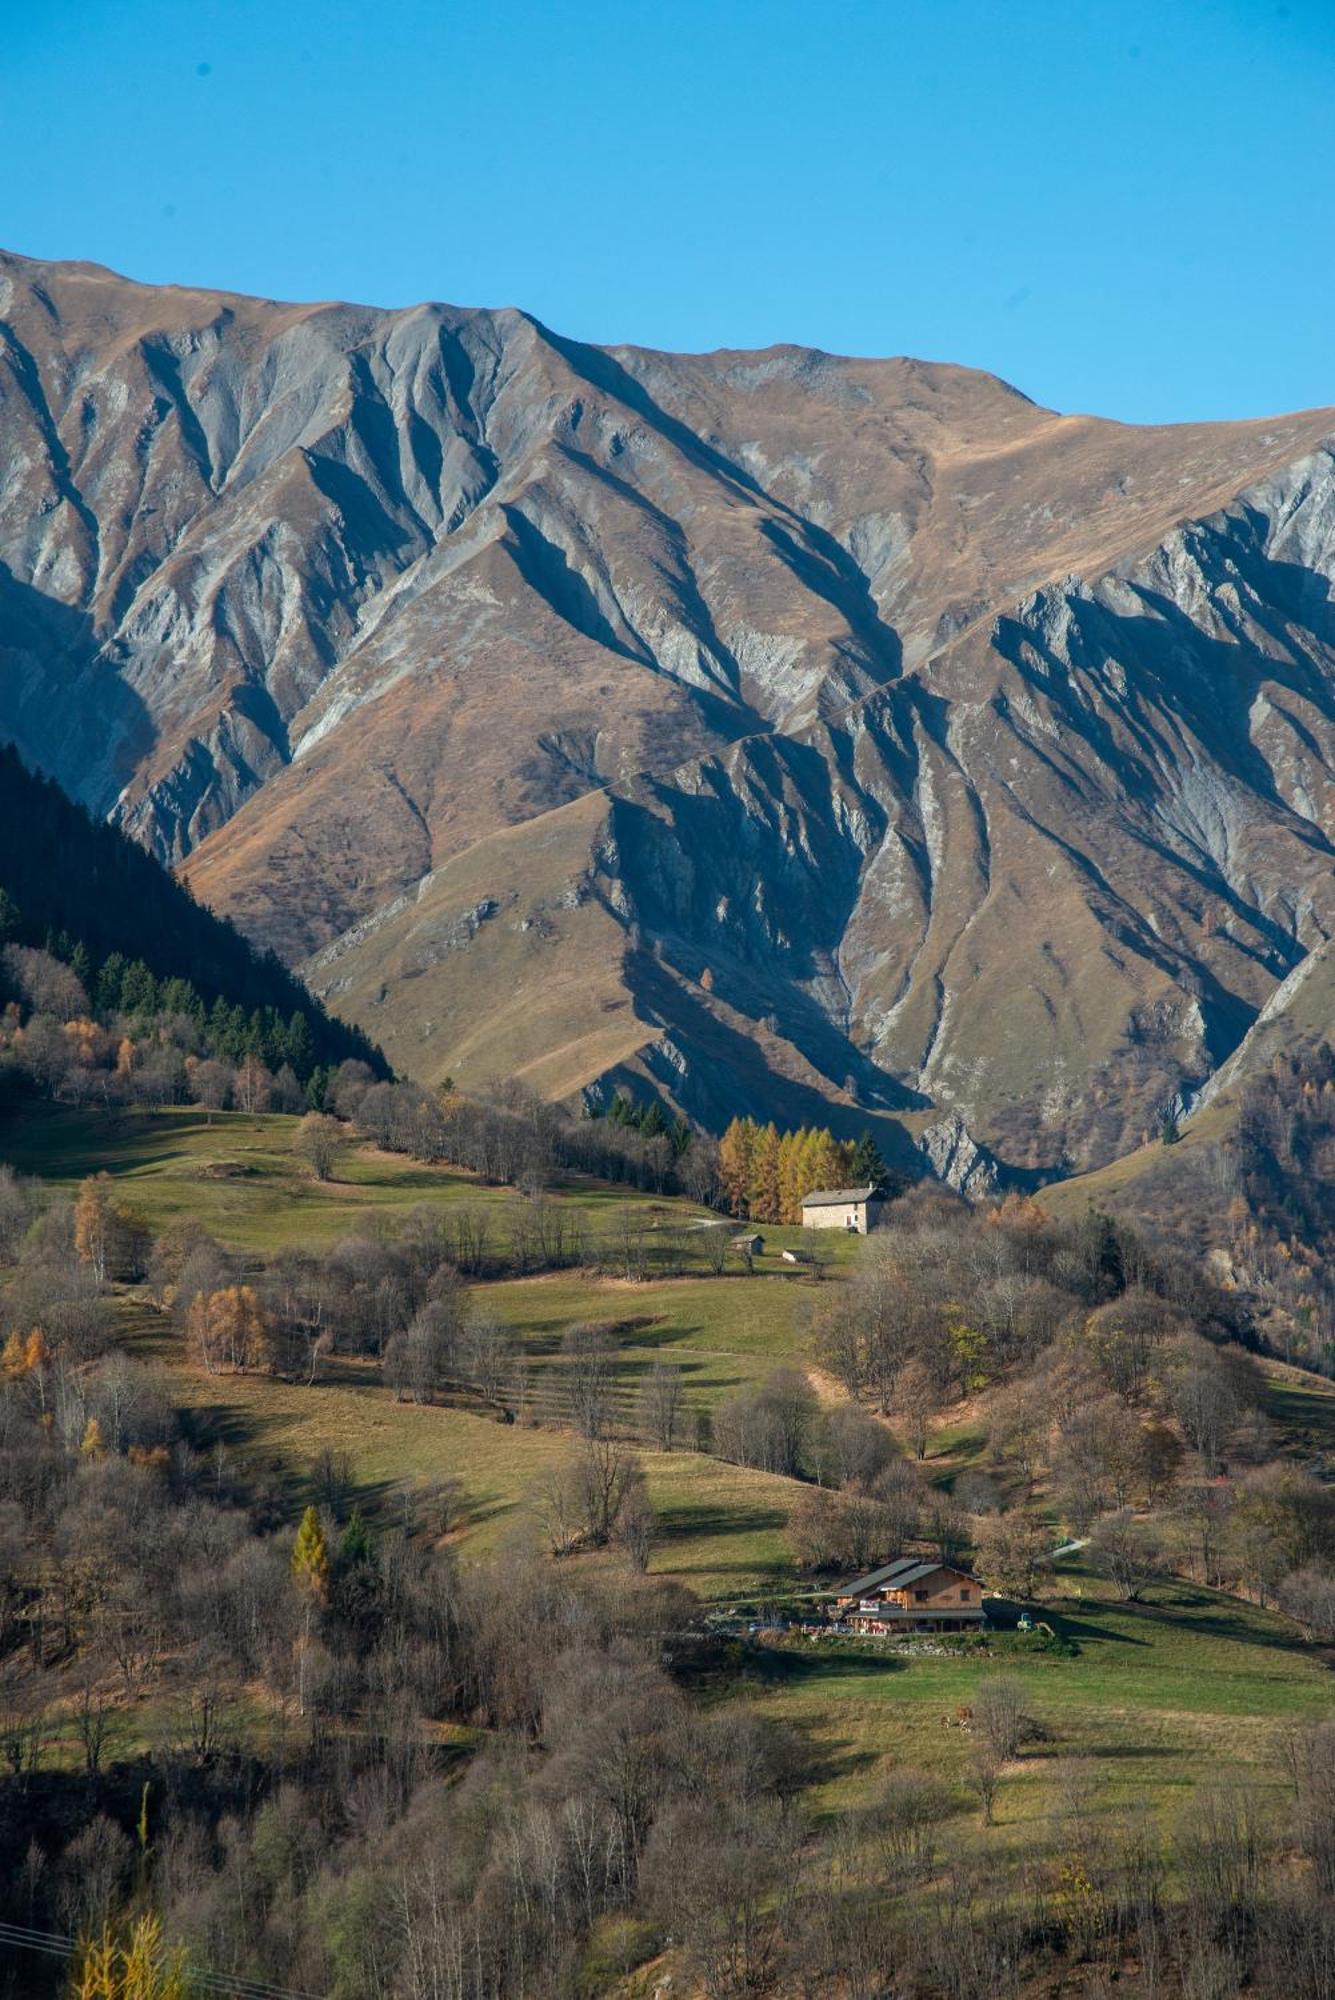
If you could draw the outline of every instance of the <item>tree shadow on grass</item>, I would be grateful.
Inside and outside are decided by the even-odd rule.
[[[277,1413],[262,1415],[249,1406],[219,1400],[197,1403],[178,1411],[178,1419],[188,1439],[196,1448],[205,1450],[221,1445],[234,1448],[246,1447],[257,1442],[264,1432],[278,1428],[281,1421]]]
[[[855,1748],[844,1740],[823,1739],[816,1734],[820,1724],[817,1718],[788,1718],[787,1728],[797,1740],[802,1783],[804,1787],[834,1784],[874,1767],[880,1760],[880,1754],[872,1750]]]
[[[1100,1641],[1104,1643],[1141,1648],[1152,1646],[1152,1640],[1100,1625],[1085,1617],[1057,1613],[1050,1610],[1043,1615],[1060,1637],[1068,1639],[1081,1646],[1088,1641]]]
[[[1202,1594],[1189,1604],[1157,1605],[1152,1603],[1126,1608],[1138,1612],[1143,1619],[1158,1626],[1179,1631],[1188,1639],[1223,1640],[1277,1652],[1301,1654],[1310,1657],[1314,1654],[1296,1630],[1261,1622],[1266,1615],[1252,1605],[1233,1613],[1222,1607],[1217,1600]],[[1207,1613],[1196,1609],[1197,1604],[1214,1606]]]
[[[354,1506],[374,1523],[382,1523],[399,1491],[398,1483],[388,1479],[367,1480],[353,1477],[348,1483],[337,1508],[339,1519],[345,1518]],[[323,1482],[313,1468],[289,1466],[281,1469],[282,1485],[296,1496],[296,1504],[300,1506],[313,1502],[318,1505],[326,1498]]]
[[[1181,1759],[1182,1746],[1140,1743],[1106,1744],[1096,1742],[1081,1744],[1081,1756],[1089,1762]],[[1029,1764],[1065,1762],[1070,1756],[1070,1744],[1057,1740],[1046,1746],[1030,1746],[1024,1750],[1024,1763]]]
[[[888,1676],[903,1673],[912,1662],[900,1656],[851,1650],[835,1652],[813,1644],[808,1650],[785,1646],[758,1646],[747,1649],[748,1668],[756,1680],[767,1686],[800,1688],[818,1682],[827,1687],[834,1683],[854,1686],[871,1680],[882,1681]]]
[[[710,1536],[726,1536],[770,1532],[784,1528],[788,1518],[785,1510],[779,1507],[762,1505],[730,1507],[706,1502],[698,1505],[687,1503],[674,1505],[660,1514],[658,1525],[661,1541],[668,1544]]]

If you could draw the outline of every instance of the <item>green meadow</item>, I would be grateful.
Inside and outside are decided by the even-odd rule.
[[[1098,1581],[1067,1565],[1054,1583],[1045,1614],[1077,1650],[1067,1658],[1001,1639],[990,1653],[908,1654],[798,1639],[744,1651],[735,1690],[802,1729],[817,1756],[817,1810],[869,1797],[882,1774],[902,1763],[938,1773],[967,1814],[967,1734],[947,1724],[993,1671],[1020,1676],[1044,1735],[1006,1769],[997,1803],[997,1840],[1060,1811],[1073,1761],[1095,1779],[1093,1811],[1139,1802],[1167,1816],[1203,1777],[1250,1778],[1278,1787],[1278,1746],[1286,1724],[1335,1712],[1330,1667],[1277,1615],[1213,1592],[1165,1583],[1143,1607],[1114,1604]],[[628,1280],[613,1270],[496,1279],[474,1286],[475,1301],[511,1327],[526,1364],[522,1416],[513,1424],[473,1407],[396,1404],[371,1364],[335,1361],[312,1388],[256,1376],[209,1377],[191,1364],[161,1318],[133,1294],[122,1301],[132,1345],[165,1370],[175,1398],[201,1432],[287,1480],[295,1512],[323,1454],[345,1461],[367,1509],[386,1516],[419,1483],[455,1479],[465,1494],[456,1545],[464,1563],[535,1540],[541,1482],[576,1448],[563,1417],[561,1340],[571,1323],[594,1320],[614,1330],[618,1404],[632,1426],[642,1376],[660,1360],[683,1370],[689,1444],[695,1415],[780,1366],[804,1367],[812,1315],[857,1248],[842,1241],[823,1281],[781,1261],[801,1232],[765,1229],[766,1249],[749,1276],[735,1260],[724,1277],[707,1275],[691,1204],[581,1181],[552,1193],[578,1212],[591,1236],[612,1238],[629,1208],[649,1245],[666,1229],[684,1274]],[[330,1185],[317,1185],[293,1153],[293,1118],[54,1111],[0,1128],[0,1157],[60,1188],[104,1168],[155,1230],[192,1215],[243,1256],[300,1244],[317,1250],[369,1222],[391,1227],[419,1204],[486,1208],[498,1249],[517,1196],[456,1173],[349,1144]],[[725,1463],[696,1450],[642,1452],[659,1528],[649,1573],[677,1580],[715,1606],[766,1599],[797,1584],[785,1531],[797,1483]],[[1279,1442],[1306,1455],[1335,1443],[1335,1394],[1293,1370],[1275,1370],[1270,1410]],[[937,1431],[928,1468],[941,1481],[980,1458],[984,1436],[972,1417]]]

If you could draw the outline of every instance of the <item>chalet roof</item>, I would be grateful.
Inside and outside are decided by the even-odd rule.
[[[904,1588],[943,1570],[972,1582],[979,1581],[956,1564],[918,1557],[902,1557],[889,1564],[839,1586],[835,1594],[841,1597],[870,1595],[879,1590]]]
[[[801,1207],[845,1204],[851,1202],[861,1202],[880,1198],[872,1185],[854,1188],[812,1191],[802,1198]]]
[[[862,1594],[868,1591],[888,1585],[901,1572],[919,1567],[922,1559],[918,1557],[902,1557],[867,1574],[842,1584],[838,1588],[838,1595]]]

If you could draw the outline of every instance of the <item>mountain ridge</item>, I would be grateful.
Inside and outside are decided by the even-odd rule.
[[[561,1096],[650,1085],[705,1122],[720,1122],[731,1082],[754,1074],[752,1110],[823,1100],[838,1119],[963,1120],[972,1136],[1027,1172],[1098,1163],[1223,1062],[1294,961],[1330,932],[1332,410],[1213,426],[1136,427],[1049,412],[986,372],[780,346],[691,357],[569,341],[515,308],[296,306],[126,282],[3,258],[9,469],[0,483],[0,602],[0,730],[130,830],[425,1077],[513,1066]]]

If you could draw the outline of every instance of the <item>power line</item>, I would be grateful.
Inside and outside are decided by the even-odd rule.
[[[320,2000],[320,1997],[283,1988],[244,1976],[213,1972],[187,1963],[185,1970],[189,1984],[208,1994],[232,1996],[232,2000]],[[28,1949],[71,1960],[79,1948],[78,1941],[71,1936],[39,1931],[33,1928],[0,1921],[0,1946],[8,1945],[17,1949]]]

